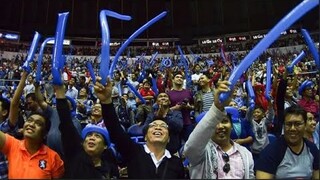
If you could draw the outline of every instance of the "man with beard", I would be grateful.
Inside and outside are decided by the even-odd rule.
[[[261,153],[256,165],[256,175],[257,179],[319,179],[319,152],[317,148],[314,144],[307,140],[303,138],[307,119],[307,112],[299,106],[291,106],[285,110],[284,117],[284,136],[282,136],[272,143],[267,146]]]
[[[191,179],[254,179],[254,171],[253,169],[254,165],[252,155],[246,148],[232,141],[230,137],[232,126],[230,115],[226,116],[223,112],[226,105],[229,104],[228,100],[223,103],[219,103],[219,96],[222,92],[226,92],[230,91],[229,87],[230,83],[227,81],[220,81],[217,83],[218,87],[215,91],[214,103],[198,124],[190,135],[189,138],[184,147],[184,153],[190,164],[189,170]]]

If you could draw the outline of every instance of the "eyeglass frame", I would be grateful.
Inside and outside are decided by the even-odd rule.
[[[151,122],[150,124],[149,122],[149,126],[148,124],[149,128],[161,127],[160,128],[168,129],[169,127],[166,123],[156,124],[158,123]]]

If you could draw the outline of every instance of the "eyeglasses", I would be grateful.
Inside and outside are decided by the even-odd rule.
[[[225,161],[225,165],[223,166],[223,170],[226,174],[227,173],[230,171],[229,156],[227,153],[223,153],[222,156],[223,160]]]
[[[168,125],[164,123],[159,124],[155,123],[150,123],[149,126],[151,128],[160,127],[161,128],[168,129]]]
[[[299,128],[305,124],[304,122],[287,122],[283,124],[286,126],[284,127],[288,129],[292,127],[293,126],[297,128]]]

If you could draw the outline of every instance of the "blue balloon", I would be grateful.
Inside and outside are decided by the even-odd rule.
[[[117,87],[118,89],[119,97],[122,97],[122,90],[121,83],[122,82],[118,83]]]
[[[50,38],[46,38],[41,45],[40,51],[39,53],[37,65],[36,78],[35,78],[37,83],[39,83],[42,79],[41,73],[42,69],[42,62],[44,49],[48,41],[54,40],[54,37],[48,37]]]
[[[320,69],[320,64],[319,55],[317,50],[314,44],[314,43],[311,38],[309,34],[306,29],[302,29],[301,31],[306,42],[312,55],[313,55],[313,57],[315,60],[316,66],[317,64],[318,69]]]
[[[255,104],[255,94],[250,80],[247,80],[246,83],[246,87],[248,94],[250,98],[249,103],[250,108],[254,108]]]
[[[266,75],[266,85],[265,96],[267,100],[270,100],[271,99],[270,95],[271,89],[271,75],[272,69],[271,58],[269,57],[267,62],[266,65],[267,72]]]
[[[191,88],[192,84],[191,76],[189,72],[189,68],[187,59],[185,58],[180,46],[178,46],[178,52],[179,50],[181,60],[183,64],[186,78],[186,85],[188,89]]]
[[[114,70],[114,69],[120,56],[125,49],[129,44],[130,43],[139,35],[144,31],[150,26],[158,21],[166,15],[167,13],[168,12],[164,11],[154,18],[149,21],[132,34],[124,43],[117,52],[113,61],[111,67],[109,71],[109,74],[112,78]]]
[[[97,83],[96,82],[96,79],[92,65],[90,61],[86,61],[88,62],[86,64],[90,74],[93,84]]]
[[[101,58],[100,69],[99,74],[100,72],[101,79],[101,83],[104,84],[106,83],[106,79],[107,79],[110,61],[110,37],[109,28],[106,16],[112,17],[117,19],[124,20],[128,21],[131,20],[131,17],[126,15],[119,14],[115,12],[108,10],[102,10],[100,13],[100,21],[102,36]]]
[[[302,49],[302,52],[294,59],[290,65],[286,67],[286,68],[289,73],[293,73],[293,67],[305,57],[305,53]]]
[[[197,116],[195,120],[196,120],[196,123],[199,123],[205,115],[207,112],[208,111],[203,111],[205,112],[202,112]]]
[[[146,104],[146,101],[137,90],[133,87],[131,83],[127,81],[126,84],[131,90],[135,95],[137,97],[138,97],[143,104]]]
[[[58,85],[62,85],[63,83],[61,77],[61,70],[64,64],[64,59],[62,54],[63,50],[63,43],[66,25],[67,20],[69,13],[70,12],[66,12],[64,13],[59,13],[58,16],[58,21],[56,31],[55,38],[52,61],[52,68],[53,84]]]
[[[36,31],[30,48],[31,49],[29,49],[27,58],[24,63],[22,67],[26,72],[30,73],[31,69],[29,65],[30,62],[33,61],[34,55],[36,51],[38,43],[40,39],[41,35],[37,32]]]
[[[156,95],[156,97],[159,93],[156,82],[156,78],[152,77],[152,89],[155,93]]]
[[[152,67],[154,66],[154,59],[157,57],[158,53],[157,51],[152,57],[150,61],[149,66]]]
[[[268,33],[249,53],[241,62],[237,67],[232,73],[229,78],[230,83],[231,81],[230,89],[234,89],[233,88],[237,81],[241,76],[249,67],[259,56],[262,53],[280,36],[282,32],[288,28],[301,17],[319,4],[319,0],[304,0],[296,7],[290,12],[274,27]],[[230,92],[226,93],[224,93],[220,94],[219,100],[223,102],[229,98]]]

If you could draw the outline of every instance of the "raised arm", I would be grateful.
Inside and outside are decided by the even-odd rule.
[[[138,144],[136,144],[130,139],[129,135],[125,132],[121,126],[115,111],[112,101],[112,96],[111,98],[112,91],[112,87],[111,82],[109,77],[107,80],[107,85],[103,86],[101,83],[97,82],[96,83],[94,87],[95,93],[98,98],[99,98],[102,108],[102,113],[105,125],[108,130],[110,134],[111,140],[116,146],[122,157],[126,160],[127,160],[134,156],[136,151],[136,148],[138,148]]]
[[[189,138],[186,143],[184,149],[184,153],[185,155],[188,159],[191,165],[196,165],[200,163],[203,158],[205,152],[205,148],[212,135],[217,124],[225,117],[224,108],[229,102],[230,99],[224,103],[221,103],[219,99],[219,95],[223,92],[228,92],[229,90],[229,83],[228,81],[224,81],[222,82],[218,82],[218,87],[215,91],[214,103],[209,110],[198,124],[190,135]]]
[[[23,71],[21,77],[20,81],[15,92],[11,101],[10,107],[9,120],[10,126],[13,127],[15,126],[18,120],[19,114],[19,108],[20,99],[22,95],[25,84],[28,74],[26,71]]]
[[[60,128],[61,136],[61,140],[63,144],[64,153],[66,158],[70,158],[74,156],[75,152],[82,150],[82,148],[81,144],[82,140],[72,121],[71,114],[69,110],[69,105],[65,95],[65,90],[64,85],[59,86],[55,84],[54,88],[56,93],[56,101],[57,101],[56,105],[60,121],[59,130]]]
[[[47,109],[48,105],[45,101],[44,98],[45,97],[41,94],[40,90],[40,86],[39,84],[35,82],[34,84],[35,88],[35,96],[36,100],[40,106],[42,110],[43,110]]]

